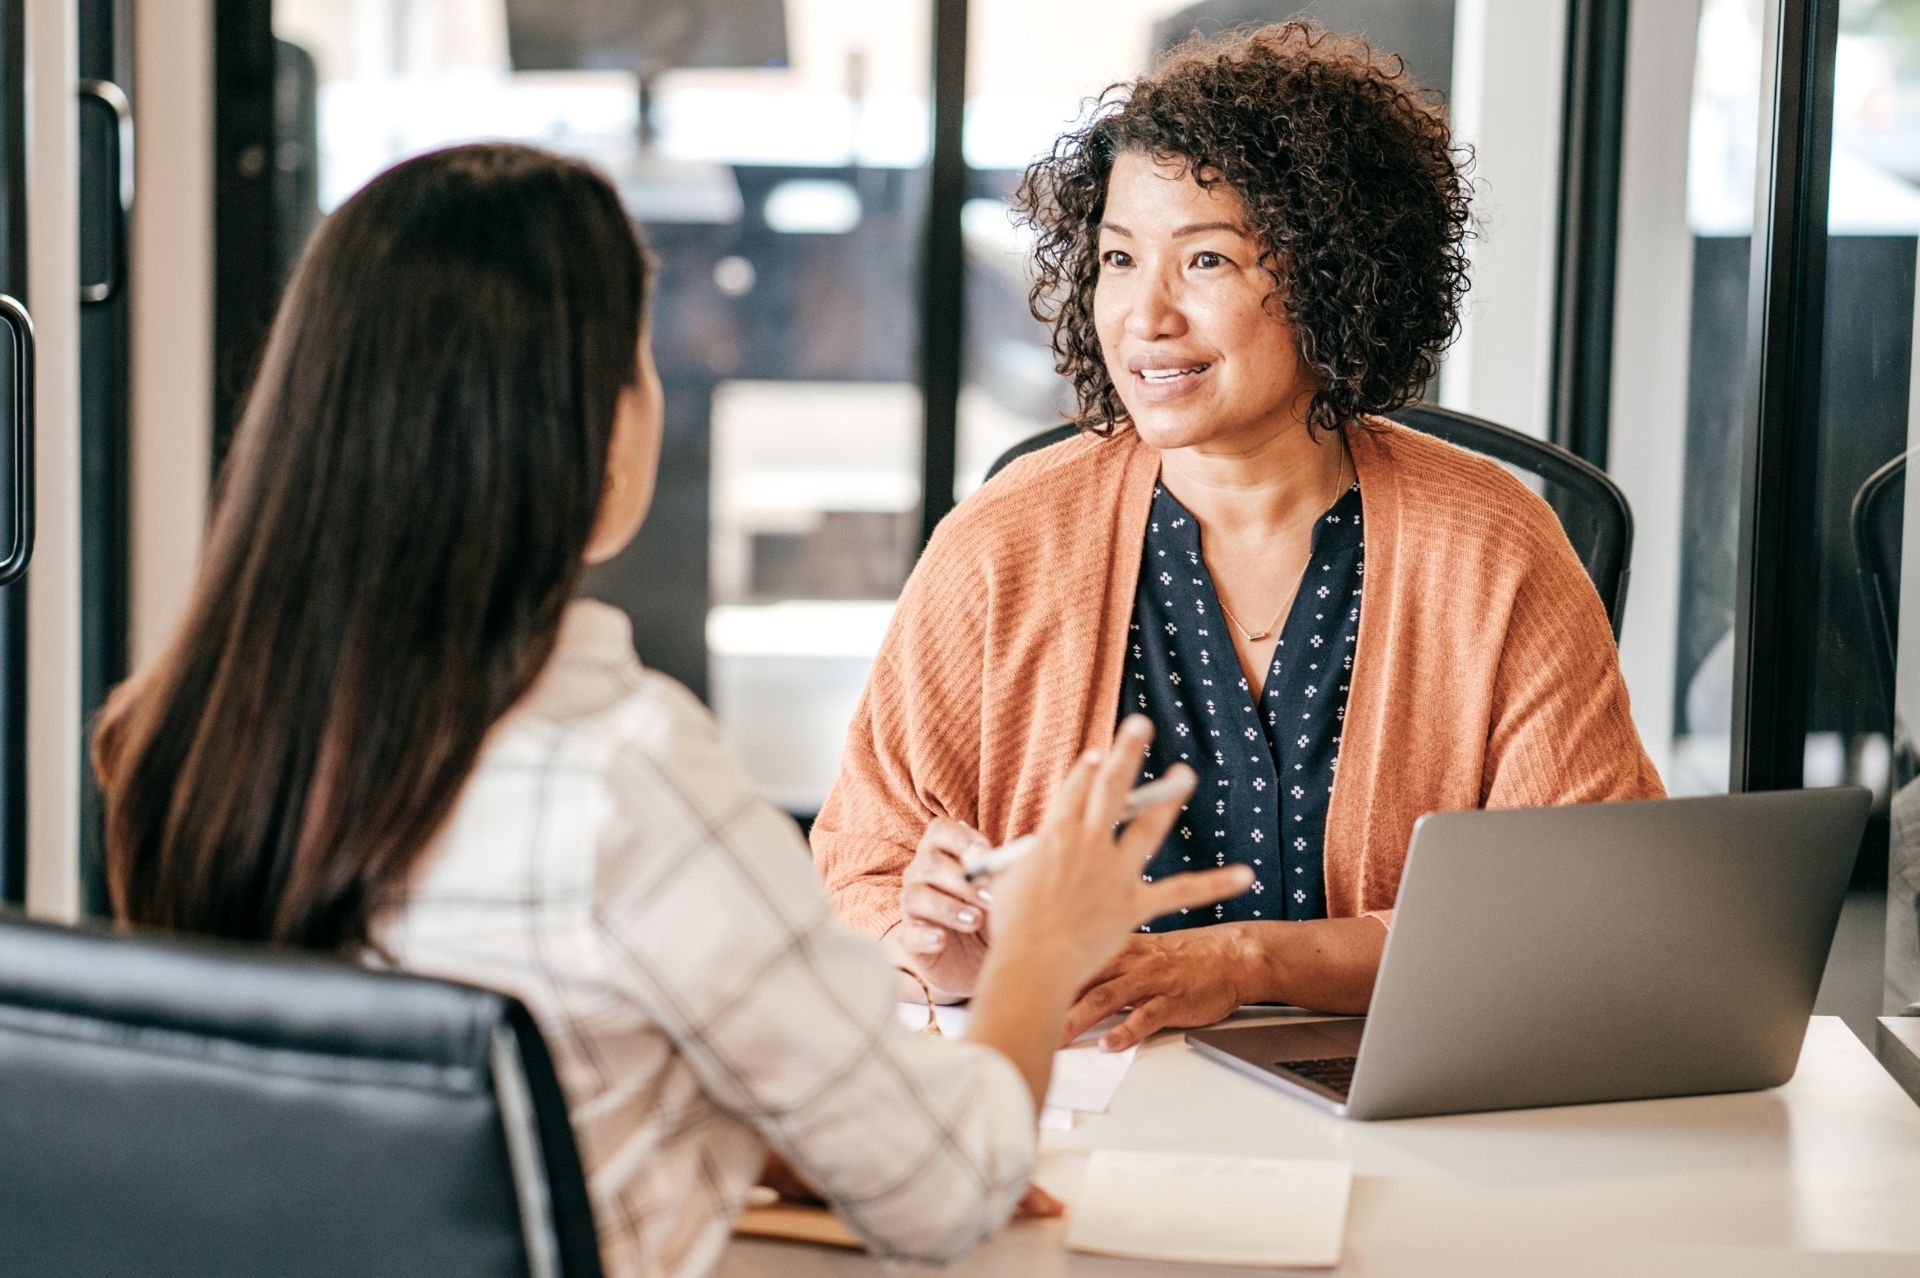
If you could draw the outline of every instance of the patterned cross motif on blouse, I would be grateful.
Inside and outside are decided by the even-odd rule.
[[[1305,576],[1279,633],[1268,672],[1258,689],[1242,676],[1235,691],[1209,693],[1188,705],[1181,691],[1185,683],[1212,690],[1210,648],[1184,654],[1174,644],[1180,625],[1192,625],[1203,636],[1224,618],[1202,551],[1199,526],[1172,495],[1157,485],[1142,558],[1123,683],[1122,711],[1145,710],[1158,729],[1142,775],[1155,776],[1177,761],[1195,767],[1207,796],[1189,803],[1145,873],[1155,878],[1205,865],[1247,864],[1256,868],[1256,886],[1238,899],[1153,920],[1142,930],[1159,931],[1226,921],[1325,917],[1324,838],[1359,627],[1364,550],[1361,493],[1356,482],[1315,525]],[[1262,847],[1276,840],[1288,890],[1266,893]],[[1183,554],[1195,571],[1182,582],[1157,566]],[[1243,749],[1199,751],[1199,740],[1220,745],[1223,726]],[[1338,664],[1319,656],[1328,649],[1345,653]],[[1333,597],[1350,601],[1349,608],[1326,607]]]

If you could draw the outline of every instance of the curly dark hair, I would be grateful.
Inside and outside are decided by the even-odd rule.
[[[1309,430],[1331,429],[1412,403],[1437,371],[1439,355],[1455,337],[1467,280],[1471,151],[1452,147],[1442,102],[1410,82],[1402,59],[1306,22],[1291,22],[1218,38],[1189,40],[1144,78],[1109,86],[1091,105],[1090,118],[1027,169],[1015,199],[1019,220],[1037,231],[1037,275],[1029,300],[1034,316],[1052,326],[1056,368],[1075,386],[1082,428],[1105,435],[1127,420],[1094,331],[1093,299],[1099,272],[1097,237],[1115,157],[1128,150],[1183,164],[1204,188],[1222,182],[1241,197],[1274,287],[1267,303],[1280,302],[1299,337],[1302,357],[1322,381],[1306,412]]]

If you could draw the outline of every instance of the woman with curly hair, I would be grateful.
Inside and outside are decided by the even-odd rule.
[[[1038,236],[1034,313],[1052,324],[1058,366],[1079,395],[1081,434],[1017,460],[943,521],[906,588],[850,730],[842,771],[812,832],[817,865],[839,909],[950,1000],[969,997],[989,941],[992,894],[964,877],[962,855],[1025,833],[1075,756],[1137,710],[1157,725],[1142,777],[1190,764],[1200,781],[1146,876],[1241,863],[1255,876],[1244,896],[1152,920],[1079,996],[1067,1034],[1131,1007],[1101,1042],[1123,1049],[1159,1027],[1206,1024],[1251,1001],[1363,1012],[1369,1001],[1415,819],[1429,811],[1658,797],[1662,786],[1636,735],[1605,611],[1550,509],[1497,465],[1380,417],[1417,399],[1455,333],[1466,284],[1467,188],[1440,109],[1362,42],[1293,23],[1182,47],[1148,77],[1108,90],[1086,122],[1029,169],[1018,202]]]

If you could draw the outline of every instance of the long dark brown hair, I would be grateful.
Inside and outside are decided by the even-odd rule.
[[[162,657],[112,697],[94,731],[94,760],[106,798],[108,879],[117,917],[161,928],[351,952],[369,944],[375,914],[393,897],[453,804],[489,728],[526,689],[551,652],[600,505],[619,392],[634,383],[647,280],[645,256],[614,191],[587,166],[518,145],[478,145],[435,152],[392,167],[347,201],[317,232],[283,298],[226,465],[197,583],[180,628]]]

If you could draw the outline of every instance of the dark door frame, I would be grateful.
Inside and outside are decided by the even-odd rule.
[[[1629,0],[1569,0],[1566,70],[1563,114],[1558,245],[1559,273],[1553,347],[1550,438],[1603,470],[1608,459],[1621,174],[1628,52],[1627,40]]]
[[[1763,52],[1762,113],[1755,227],[1750,260],[1747,384],[1751,389],[1743,461],[1735,615],[1735,655],[1731,785],[1736,790],[1798,789],[1803,780],[1811,669],[1817,655],[1812,622],[1818,565],[1807,549],[1817,544],[1820,410],[1833,114],[1833,84],[1840,0],[1779,0],[1769,8]]]
[[[929,539],[935,526],[953,508],[957,466],[958,402],[964,380],[966,263],[960,216],[968,193],[969,172],[963,149],[969,0],[936,0],[933,9],[931,155],[918,304],[921,346],[921,387],[925,412],[921,473],[921,546]]]
[[[105,249],[103,261],[82,261],[83,280],[99,280],[93,296],[84,293],[80,316],[80,419],[82,468],[80,500],[81,594],[80,684],[82,713],[90,723],[109,691],[129,674],[131,313],[128,289],[130,239],[121,162],[128,142],[110,105],[82,110],[79,146],[83,175],[81,217],[82,242]],[[82,80],[115,86],[128,102],[133,97],[132,0],[78,0],[78,74]],[[80,801],[81,906],[86,913],[103,917],[109,912],[103,866],[104,814],[90,763],[83,756]],[[101,93],[86,101],[107,102],[110,95]]]
[[[26,897],[27,851],[27,579],[23,578],[0,590],[0,903],[24,904]],[[27,303],[27,114],[24,35],[25,0],[0,0],[0,291]]]
[[[272,0],[213,0],[214,259],[213,263],[214,351],[210,467],[216,476],[231,439],[239,404],[262,347],[283,280],[278,254],[281,240],[273,202],[275,61]]]

